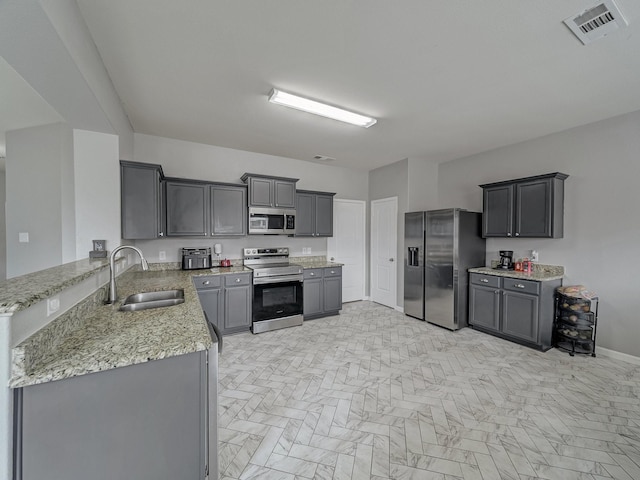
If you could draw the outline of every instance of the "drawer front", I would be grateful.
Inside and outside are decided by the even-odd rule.
[[[503,289],[506,290],[518,292],[538,295],[540,291],[540,282],[535,281],[525,280],[510,278],[504,278]]]
[[[251,273],[244,273],[242,274],[227,274],[223,275],[225,288],[226,287],[238,286],[251,285]]]
[[[497,276],[487,275],[475,273],[470,273],[470,282],[473,284],[497,288],[501,288],[501,277]]]
[[[193,277],[193,281],[196,289],[217,288],[221,286],[221,275],[204,275],[200,276]]]
[[[324,268],[324,276],[325,278],[330,277],[334,277],[341,276],[342,272],[341,267],[326,267],[328,268]]]
[[[323,269],[321,268],[313,268],[309,269],[304,269],[303,274],[303,278],[306,279],[323,278]]]

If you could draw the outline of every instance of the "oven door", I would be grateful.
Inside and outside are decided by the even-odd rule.
[[[303,283],[301,279],[294,280],[276,280],[275,283],[254,283],[253,292],[253,309],[252,318],[253,322],[258,322],[303,314]],[[268,279],[264,279],[260,282],[268,282]]]

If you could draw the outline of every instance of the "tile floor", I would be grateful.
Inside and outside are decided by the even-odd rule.
[[[544,354],[467,328],[454,333],[403,315],[393,310],[370,302],[346,303],[341,315],[307,322],[303,326],[256,335],[248,334],[225,337],[224,351],[220,358],[219,434],[220,438],[220,479],[468,479],[472,480],[511,479],[640,479],[640,367],[602,357],[572,356],[554,349]]]

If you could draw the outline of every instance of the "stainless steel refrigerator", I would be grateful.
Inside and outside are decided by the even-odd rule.
[[[481,213],[468,211],[461,209],[445,209],[441,210],[405,213],[404,304],[404,314],[453,330],[467,326],[468,316],[468,268],[485,266],[485,241],[481,235]]]

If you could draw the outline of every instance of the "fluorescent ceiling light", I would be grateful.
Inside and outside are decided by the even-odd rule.
[[[378,121],[374,118],[362,115],[339,108],[301,97],[275,89],[273,89],[269,97],[270,102],[314,114],[362,127],[367,128],[375,124]]]

